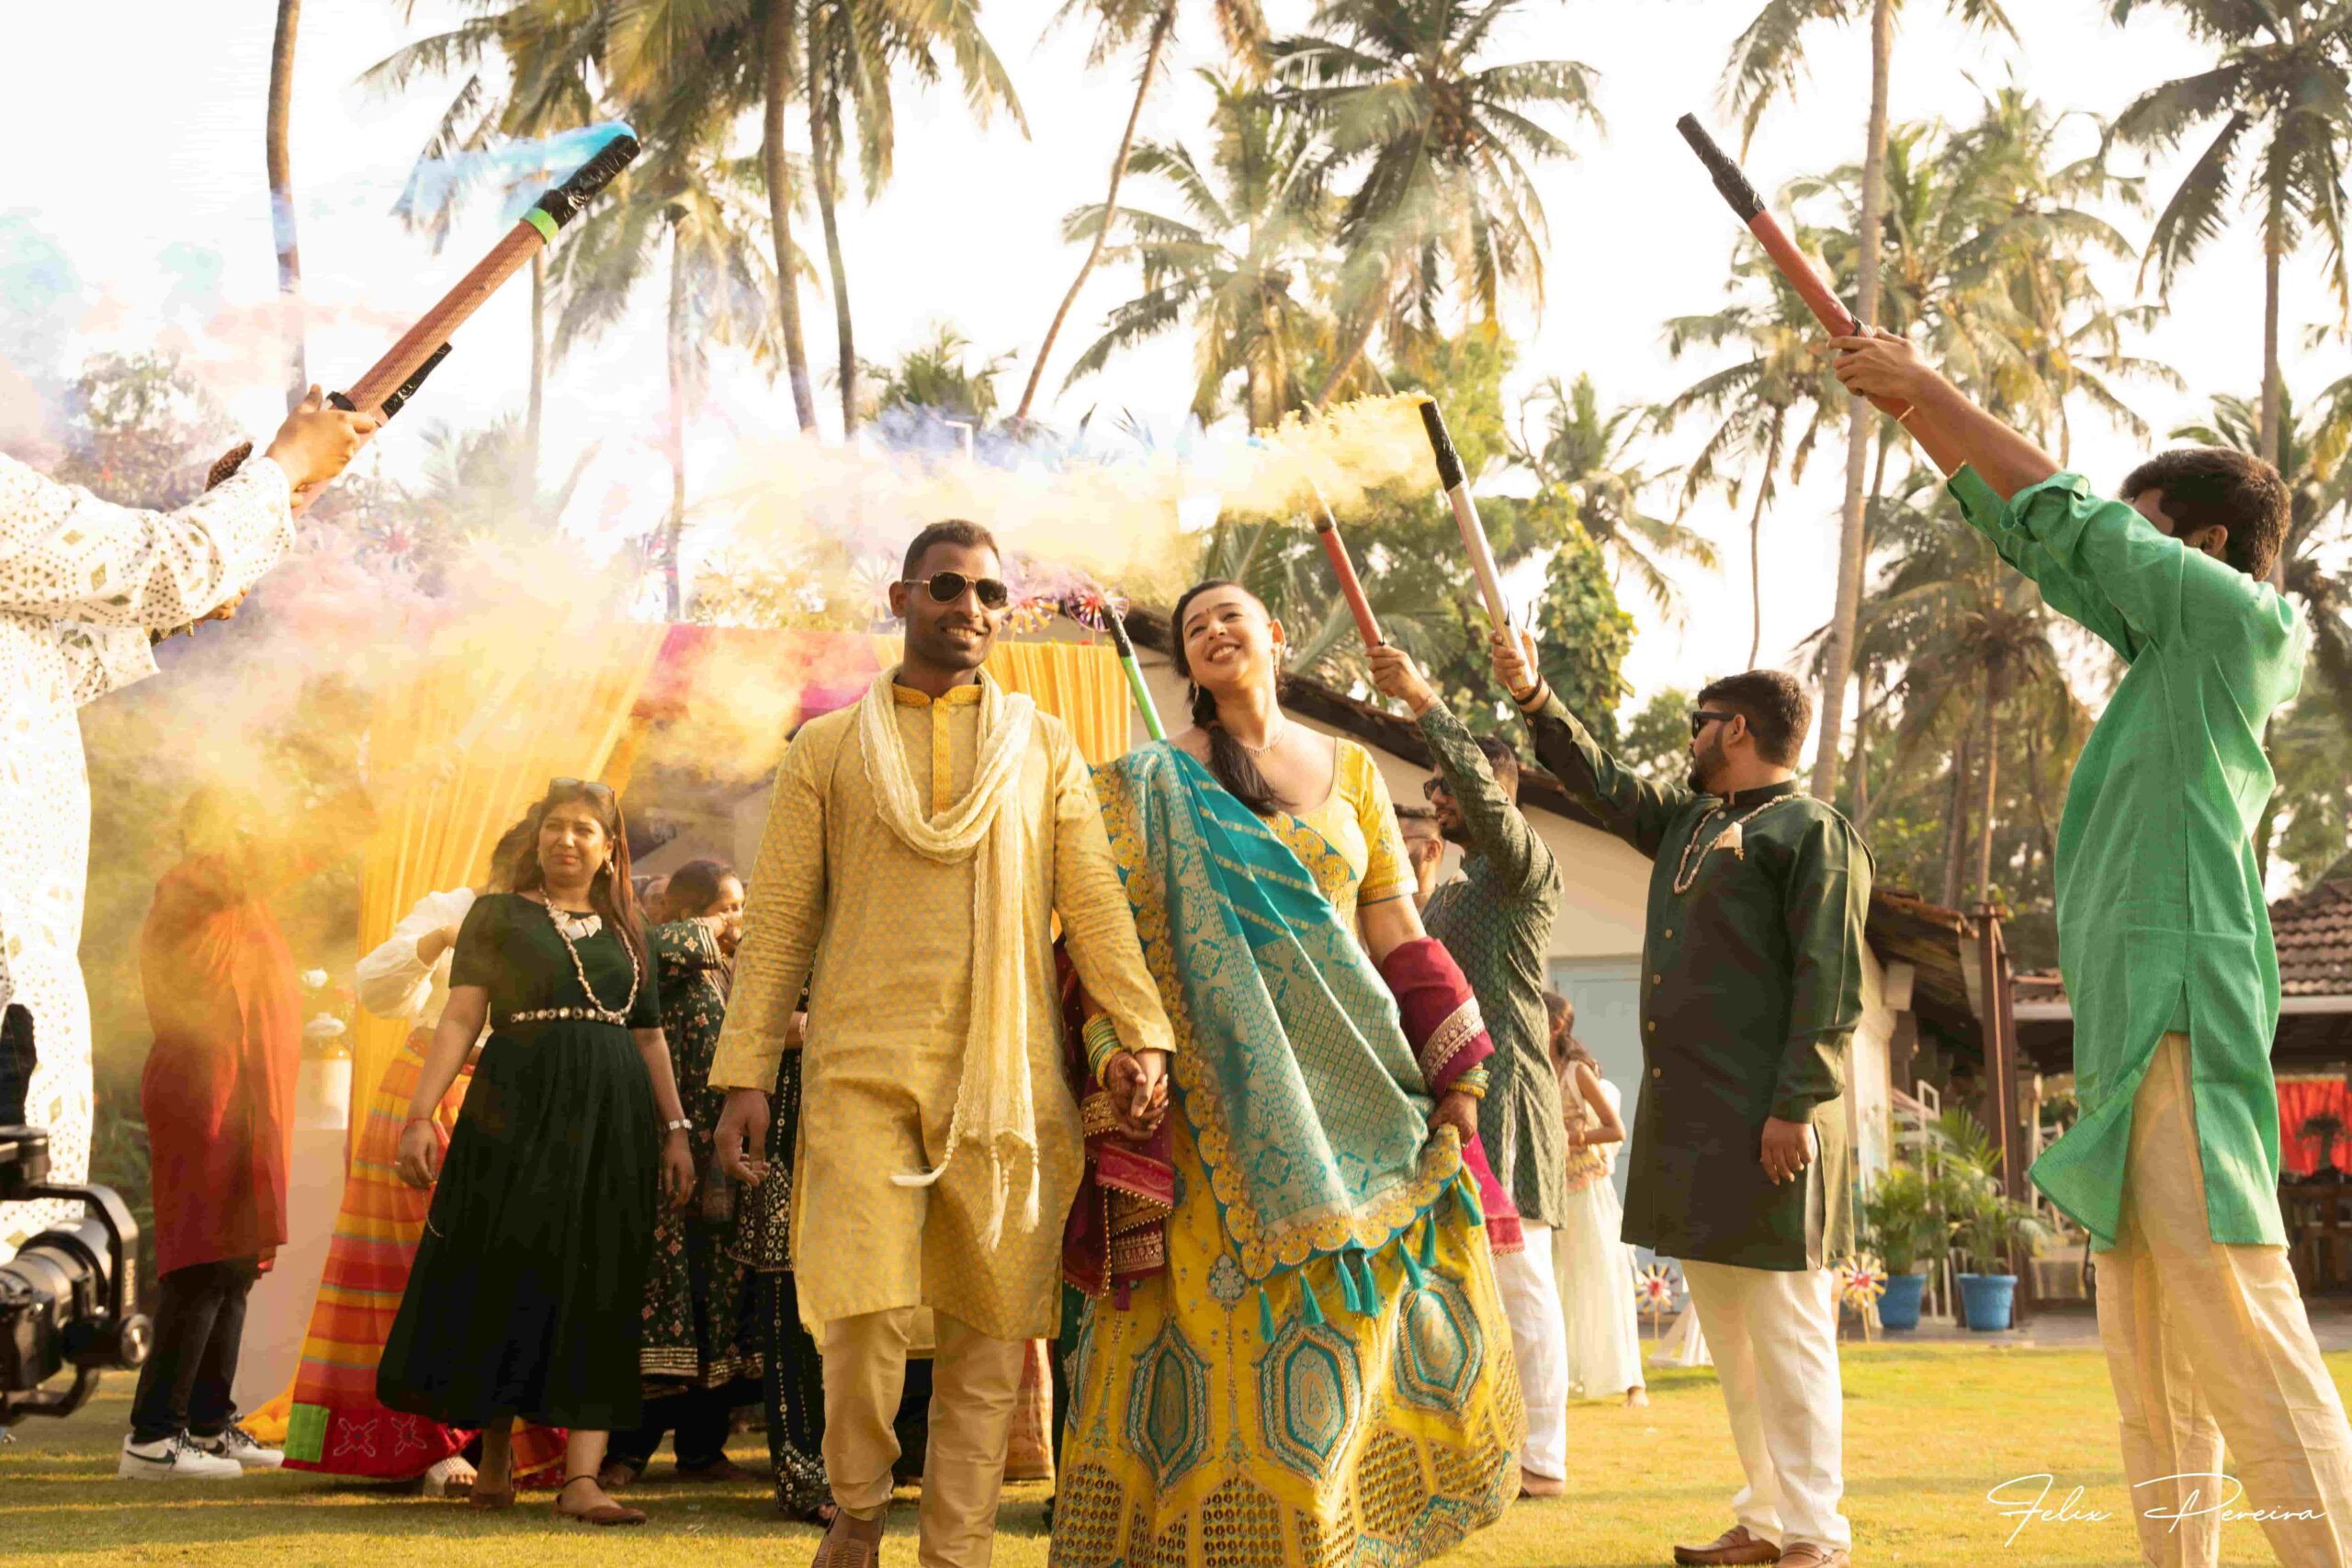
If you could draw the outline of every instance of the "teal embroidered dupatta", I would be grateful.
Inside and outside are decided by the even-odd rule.
[[[1430,1136],[1430,1098],[1389,989],[1292,845],[1226,791],[1193,757],[1162,741],[1127,754],[1095,774],[1107,829],[1143,946],[1177,1038],[1174,1081],[1240,1266],[1251,1284],[1329,1253],[1380,1250],[1444,1196],[1463,1168],[1459,1141],[1450,1128]]]

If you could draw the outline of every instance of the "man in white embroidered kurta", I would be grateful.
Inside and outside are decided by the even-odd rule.
[[[28,1092],[28,1121],[51,1132],[51,1181],[74,1184],[86,1179],[94,1106],[87,998],[78,963],[89,833],[89,793],[76,710],[85,703],[155,672],[151,634],[202,619],[247,590],[292,545],[291,485],[331,479],[376,422],[313,408],[290,416],[270,448],[190,505],[169,514],[113,505],[0,456],[0,1006],[21,1005],[32,1014],[39,1061]],[[35,1232],[73,1216],[78,1203],[0,1204],[0,1258],[9,1256]]]

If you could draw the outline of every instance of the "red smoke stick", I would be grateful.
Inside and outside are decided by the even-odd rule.
[[[1691,114],[1679,118],[1676,127],[1708,170],[1718,191],[1758,241],[1781,274],[1803,299],[1818,321],[1835,336],[1861,336],[1864,330],[1767,209],[1737,164],[1715,142]],[[1897,400],[1872,398],[1872,403],[1899,421],[1909,419],[1911,409]]]
[[[1382,634],[1331,512],[1319,489],[1310,481],[1317,510],[1316,524],[1318,537],[1368,650],[1384,645]]]

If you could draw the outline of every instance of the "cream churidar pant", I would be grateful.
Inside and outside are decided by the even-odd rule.
[[[1026,1342],[989,1337],[943,1312],[937,1314],[929,1435],[920,1512],[919,1562],[922,1568],[988,1568],[1009,1433],[1026,1351]],[[892,1424],[901,1395],[915,1310],[898,1309],[832,1320],[825,1325],[822,1345],[826,1423],[822,1453],[834,1498],[854,1518],[875,1519],[886,1511],[892,1491],[892,1465],[900,1454]]]
[[[2120,1410],[2122,1452],[2144,1564],[2192,1568],[2218,1562],[2220,1507],[2301,1517],[2264,1517],[2261,1525],[2278,1561],[2291,1568],[2352,1562],[2352,1438],[2341,1401],[2319,1354],[2284,1248],[2211,1243],[2186,1035],[2169,1033],[2161,1043],[2136,1095],[2117,1247],[2096,1255],[2098,1322]]]
[[[1528,1435],[1521,1467],[1531,1474],[1554,1481],[1566,1478],[1567,1381],[1566,1327],[1554,1264],[1551,1227],[1531,1223],[1523,1225],[1525,1242],[1522,1251],[1494,1257],[1496,1280],[1511,1333],[1512,1348],[1527,1411]]]
[[[1684,1260],[1682,1269],[1691,1302],[1705,1327],[1747,1484],[1733,1499],[1734,1517],[1750,1534],[1785,1548],[1802,1542],[1834,1549],[1850,1549],[1850,1524],[1838,1510],[1842,1495],[1842,1399],[1833,1274],[1827,1270],[1776,1271]]]

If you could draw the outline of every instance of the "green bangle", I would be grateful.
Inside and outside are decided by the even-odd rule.
[[[1101,1081],[1104,1066],[1111,1056],[1126,1048],[1118,1034],[1115,1026],[1108,1015],[1098,1014],[1087,1021],[1082,1029],[1082,1038],[1087,1053],[1090,1077],[1097,1083]]]
[[[1484,1100],[1489,1084],[1489,1075],[1487,1068],[1480,1066],[1464,1071],[1448,1086],[1445,1093],[1461,1092],[1474,1099]]]

